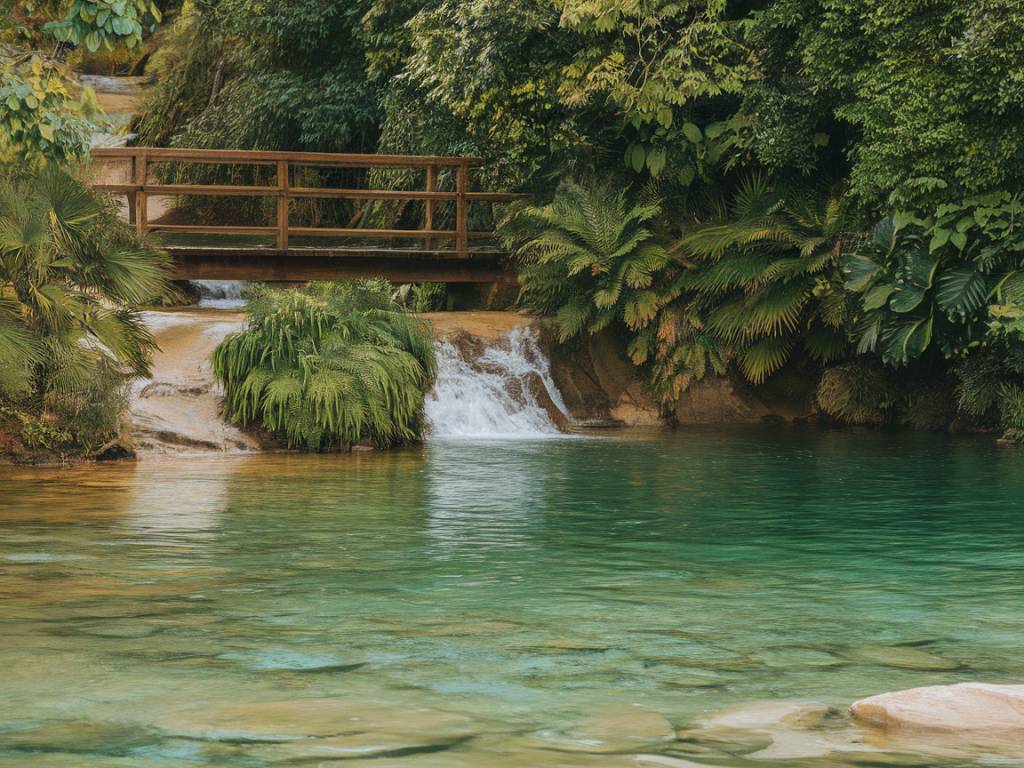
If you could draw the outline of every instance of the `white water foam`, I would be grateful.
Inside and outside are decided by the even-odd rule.
[[[249,286],[248,282],[236,281],[200,280],[192,283],[198,288],[200,297],[198,306],[205,308],[228,309],[239,309],[244,307],[246,302],[243,294]]]
[[[434,342],[438,365],[438,374],[433,392],[428,396],[425,409],[430,439],[471,439],[476,440],[547,439],[567,436],[556,424],[549,412],[537,397],[537,387],[541,388],[552,405],[568,423],[572,418],[551,376],[549,362],[537,343],[536,333],[521,327],[510,332],[506,338],[487,347],[476,359],[470,360],[456,345],[444,340]]]

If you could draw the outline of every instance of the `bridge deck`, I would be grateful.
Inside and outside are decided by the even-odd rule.
[[[470,171],[480,163],[472,158],[145,148],[101,148],[92,152],[95,162],[125,164],[120,177],[108,175],[94,188],[128,197],[128,213],[140,236],[155,234],[175,260],[177,279],[305,280],[381,276],[397,282],[496,282],[514,280],[506,254],[493,245],[494,231],[470,231],[470,204],[494,205],[511,202],[525,195],[471,190]],[[209,196],[221,198],[272,198],[276,200],[274,223],[232,224],[174,223],[150,220],[150,198]],[[394,215],[400,223],[389,229],[358,227],[368,206],[365,202],[346,227],[300,226],[292,222],[294,202],[313,199],[389,203],[401,206]],[[162,177],[178,182],[182,166],[211,165],[232,166],[231,178],[245,178],[253,183],[162,183],[152,178],[154,166],[161,166]],[[365,186],[309,187],[309,167],[335,169],[336,175],[365,182]],[[400,189],[370,188],[373,179],[392,178]],[[409,210],[423,212],[411,228]],[[361,169],[355,176],[340,169]],[[234,209],[225,204],[227,221]],[[418,182],[423,189],[407,188]]]
[[[203,280],[302,281],[383,277],[397,283],[412,282],[453,282],[476,283],[510,282],[516,279],[504,252],[479,250],[460,255],[452,251],[342,246],[330,247],[294,246],[284,250],[266,246],[235,246],[171,245],[165,247],[175,261],[175,280]]]

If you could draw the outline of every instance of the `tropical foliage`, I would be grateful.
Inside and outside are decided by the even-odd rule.
[[[91,88],[76,86],[72,72],[63,59],[60,45],[54,47],[54,41],[67,45],[81,45],[91,52],[117,44],[133,48],[141,42],[144,25],[149,28],[161,17],[157,6],[148,0],[71,0],[67,2],[47,2],[43,0],[0,0],[0,163],[56,161],[62,163],[83,156],[88,147],[90,134],[98,128],[100,110]]]
[[[50,413],[66,424],[71,436],[68,441],[91,450],[116,433],[124,410],[123,389],[131,377],[148,374],[153,341],[139,314],[139,307],[160,298],[167,290],[170,265],[165,254],[137,241],[129,228],[121,223],[114,208],[66,172],[52,167],[27,175],[9,175],[0,179],[0,400],[32,414]]]
[[[654,285],[654,275],[669,263],[665,245],[657,239],[651,225],[660,212],[660,203],[653,199],[629,205],[625,194],[606,185],[581,186],[573,181],[561,185],[550,205],[526,207],[508,220],[503,229],[503,237],[513,248],[522,265],[520,272],[525,302],[556,313],[561,340],[565,340],[585,332],[593,334],[618,322],[635,331],[645,327],[655,318],[661,299]]]
[[[1011,363],[1024,325],[1018,208],[1024,173],[1019,127],[1024,117],[1024,9],[1014,0],[911,2],[888,0],[770,0],[766,2],[581,0],[294,0],[186,0],[153,66],[161,80],[137,126],[143,141],[167,145],[472,155],[484,158],[480,182],[535,192],[534,204],[509,216],[501,231],[523,268],[523,303],[555,314],[563,338],[613,329],[667,404],[709,372],[734,372],[756,387],[791,365],[821,379],[818,407],[842,421],[931,423],[947,412],[970,424],[1011,424],[1018,373]],[[79,152],[86,129],[76,93],[59,94],[55,63],[44,56],[11,64],[0,109],[9,153],[56,159]],[[147,0],[68,0],[48,3],[51,31],[86,44],[136,41],[157,16]],[[406,214],[396,205],[317,202],[295,217],[385,226]],[[438,297],[410,287],[402,299],[422,307]],[[391,187],[413,182],[381,172],[369,183]],[[925,405],[934,390],[952,405],[930,411]],[[992,357],[1006,360],[995,378],[987,374]],[[473,204],[474,220],[490,219],[482,204]],[[29,37],[8,28],[6,42]]]
[[[316,283],[298,290],[257,289],[247,305],[248,327],[227,337],[213,353],[213,372],[225,389],[225,414],[240,425],[261,427],[282,438],[288,445],[312,451],[346,448],[362,440],[383,447],[416,440],[421,434],[424,393],[432,384],[435,367],[429,328],[393,302],[391,286],[382,280],[351,283]]]
[[[687,267],[681,286],[696,297],[696,307],[706,319],[707,327],[734,356],[746,378],[757,385],[781,367],[797,349],[823,364],[840,358],[846,353],[847,300],[837,266],[849,225],[841,196],[807,189],[773,187],[764,176],[750,176],[739,183],[731,204],[716,200],[714,217],[685,227],[673,253]]]
[[[1000,193],[940,207],[932,215],[921,217],[903,212],[882,220],[874,229],[871,238],[844,265],[849,290],[861,294],[862,315],[857,325],[858,349],[862,352],[879,352],[885,362],[901,366],[935,348],[947,357],[964,355],[983,344],[993,322],[1010,330],[1014,316],[1024,304],[1024,235],[1020,221],[1024,208],[1022,196]]]

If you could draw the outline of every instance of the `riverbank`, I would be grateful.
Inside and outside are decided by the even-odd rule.
[[[429,322],[438,344],[446,345],[449,365],[464,367],[456,388],[467,386],[466,375],[499,374],[491,385],[493,404],[479,404],[489,415],[465,415],[470,420],[516,419],[516,409],[534,414],[525,421],[556,432],[585,427],[660,427],[696,425],[783,424],[813,424],[817,418],[812,396],[791,383],[755,390],[732,376],[712,377],[693,384],[670,413],[661,410],[644,385],[637,369],[625,358],[617,341],[607,334],[568,344],[559,344],[549,319],[522,312],[469,311],[425,313],[420,316]],[[241,430],[223,421],[220,403],[221,391],[213,380],[209,356],[222,338],[245,324],[239,298],[220,297],[224,286],[214,285],[213,307],[195,306],[147,312],[145,318],[160,348],[154,359],[153,377],[132,385],[129,427],[103,458],[134,458],[136,449],[146,454],[278,450],[282,447],[262,432]],[[0,418],[0,444],[7,459],[23,463],[60,464],[83,460],[84,456],[30,447],[12,440]],[[510,363],[507,353],[526,338],[532,339],[529,348],[516,348],[517,359]],[[486,428],[479,425],[455,427],[455,431]]]

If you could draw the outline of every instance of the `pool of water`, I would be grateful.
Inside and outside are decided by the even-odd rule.
[[[400,766],[973,765],[996,759],[970,746],[898,741],[854,727],[844,711],[858,697],[906,687],[963,681],[1024,682],[1024,452],[995,448],[988,439],[759,428],[623,433],[596,439],[472,443],[438,441],[408,452],[338,456],[265,455],[180,457],[64,470],[0,468],[0,766]],[[753,723],[740,727],[720,715],[738,709]]]

